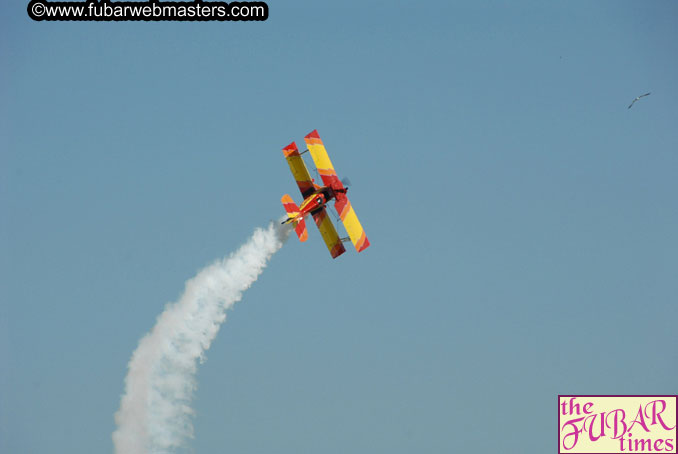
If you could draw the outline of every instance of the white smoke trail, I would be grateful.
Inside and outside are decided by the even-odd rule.
[[[187,282],[184,293],[178,302],[168,304],[151,331],[141,339],[130,360],[120,407],[114,416],[117,427],[112,436],[116,454],[167,453],[181,447],[193,435],[191,399],[196,388],[195,376],[198,360],[203,361],[205,352],[210,346],[226,316],[226,310],[242,298],[242,293],[254,283],[273,254],[282,247],[292,229],[273,221],[266,229],[256,229],[252,236],[237,252],[205,268]]]

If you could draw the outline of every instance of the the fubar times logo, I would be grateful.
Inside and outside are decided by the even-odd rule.
[[[601,395],[558,395],[558,454],[580,454],[677,453],[678,431],[676,424],[678,417],[678,395],[647,395],[625,396]]]

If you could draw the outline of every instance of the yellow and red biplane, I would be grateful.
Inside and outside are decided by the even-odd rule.
[[[346,195],[348,189],[340,180],[335,171],[316,129],[304,137],[308,149],[300,153],[294,141],[282,150],[304,199],[300,206],[296,205],[291,197],[287,193],[282,197],[281,201],[289,217],[282,224],[292,223],[301,242],[308,240],[308,235],[304,218],[309,214],[313,217],[316,224],[332,257],[335,258],[345,252],[343,241],[348,239],[340,238],[326,210],[326,204],[335,199],[334,206],[355,248],[360,252],[367,248],[370,244],[350,202]],[[324,186],[317,185],[311,177],[301,155],[309,150]]]

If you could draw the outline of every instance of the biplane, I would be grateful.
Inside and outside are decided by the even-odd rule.
[[[350,202],[346,194],[348,189],[337,176],[323,143],[315,129],[304,138],[308,149],[300,153],[294,141],[282,150],[303,197],[303,201],[298,207],[289,194],[285,194],[281,201],[289,217],[282,224],[292,223],[301,242],[307,241],[308,237],[305,220],[306,216],[310,214],[313,218],[332,257],[337,257],[345,252],[344,241],[350,240],[358,252],[365,250],[370,244]],[[331,200],[335,201],[334,206],[349,236],[348,238],[341,238],[327,212],[327,205]],[[324,186],[317,185],[310,175],[301,155],[309,151]]]

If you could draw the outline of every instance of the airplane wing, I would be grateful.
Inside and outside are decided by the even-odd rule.
[[[293,142],[284,148],[283,147],[283,152],[293,175],[304,199],[314,192],[315,188],[314,187],[313,181],[303,160],[299,152],[295,142]]]
[[[358,252],[360,252],[369,247],[370,243],[366,236],[365,232],[362,227],[352,206],[345,194],[338,194],[335,204],[335,208],[339,214],[341,220],[353,244]]]
[[[335,171],[324,146],[318,134],[317,130],[314,130],[305,137],[305,140],[307,147],[310,152],[319,174],[325,186],[329,186],[338,187],[343,187]]]
[[[344,188],[336,173],[325,148],[316,129],[305,137],[305,141],[322,180],[325,186]],[[348,199],[345,194],[339,193],[336,196],[335,207],[353,244],[358,252],[360,252],[367,248],[370,244],[362,227]]]
[[[312,213],[315,222],[332,257],[335,258],[344,253],[345,249],[343,243],[338,234],[331,220],[327,214],[325,207]]]

